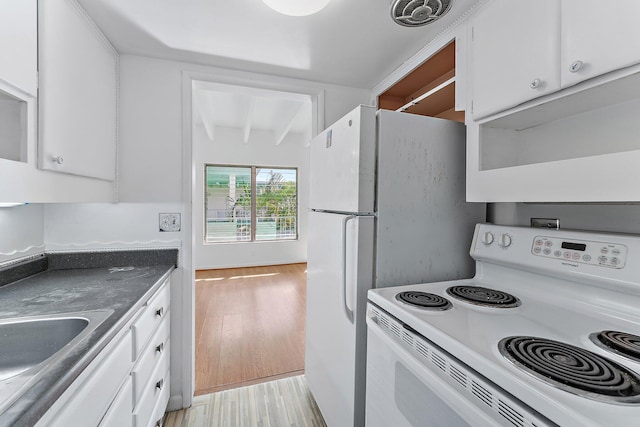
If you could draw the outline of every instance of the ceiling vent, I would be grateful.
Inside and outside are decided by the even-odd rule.
[[[435,21],[448,12],[451,7],[452,0],[393,0],[391,8],[391,15],[393,20],[402,26],[413,27],[425,25]]]

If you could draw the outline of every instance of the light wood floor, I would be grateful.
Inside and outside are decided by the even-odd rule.
[[[305,329],[306,263],[276,266],[196,271],[195,331],[196,335],[196,395],[199,395],[304,373]]]
[[[186,409],[165,414],[164,427],[327,427],[313,398],[307,387],[303,375],[289,378],[195,397],[192,407]]]

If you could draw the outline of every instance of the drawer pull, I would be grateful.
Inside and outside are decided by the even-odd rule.
[[[164,379],[161,379],[156,383],[155,388],[161,390],[162,390],[162,389],[164,385]]]
[[[161,307],[160,308],[156,310],[156,316],[158,317],[162,317],[164,313],[164,309],[165,308]]]
[[[164,343],[160,343],[155,349],[157,353],[163,354],[162,353],[164,349]]]

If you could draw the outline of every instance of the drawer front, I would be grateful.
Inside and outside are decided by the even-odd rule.
[[[168,312],[156,332],[148,343],[143,349],[137,363],[132,372],[133,385],[134,407],[141,398],[146,384],[151,381],[153,372],[165,353],[169,353],[170,316]]]
[[[149,301],[147,305],[143,310],[139,318],[133,323],[132,327],[134,347],[134,356],[133,360],[137,360],[140,356],[141,351],[169,310],[170,306],[170,292],[169,279],[161,288]]]
[[[76,392],[72,399],[67,403],[55,417],[50,426],[68,427],[78,425],[98,425],[103,417],[124,379],[129,375],[131,368],[130,356],[132,349],[131,333],[127,332],[114,347],[107,347],[102,353],[106,356],[98,361],[91,364],[98,367]]]
[[[110,407],[107,413],[100,423],[100,427],[133,427],[132,405],[133,391],[131,378],[129,376],[125,383],[121,388],[116,398]]]
[[[146,424],[150,427],[162,427],[163,419],[167,406],[170,396],[170,388],[166,387],[162,392],[157,401],[148,424]],[[164,380],[168,384],[170,381],[170,374],[169,369],[165,374]]]
[[[149,382],[145,386],[140,399],[137,403],[134,409],[134,426],[137,427],[147,426],[152,420],[153,411],[157,404],[163,397],[169,393],[169,379],[168,374],[170,362],[169,352],[165,352],[156,366]]]

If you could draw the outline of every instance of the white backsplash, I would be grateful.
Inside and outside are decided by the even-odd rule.
[[[45,215],[44,241],[48,252],[119,249],[181,247],[183,228],[182,232],[159,232],[159,213],[180,213],[184,219],[181,203],[121,203],[119,204],[52,204],[46,206]]]
[[[0,265],[13,261],[27,257],[43,253],[45,249],[44,236],[44,205],[32,204],[34,205],[25,205],[8,208],[0,208]]]

